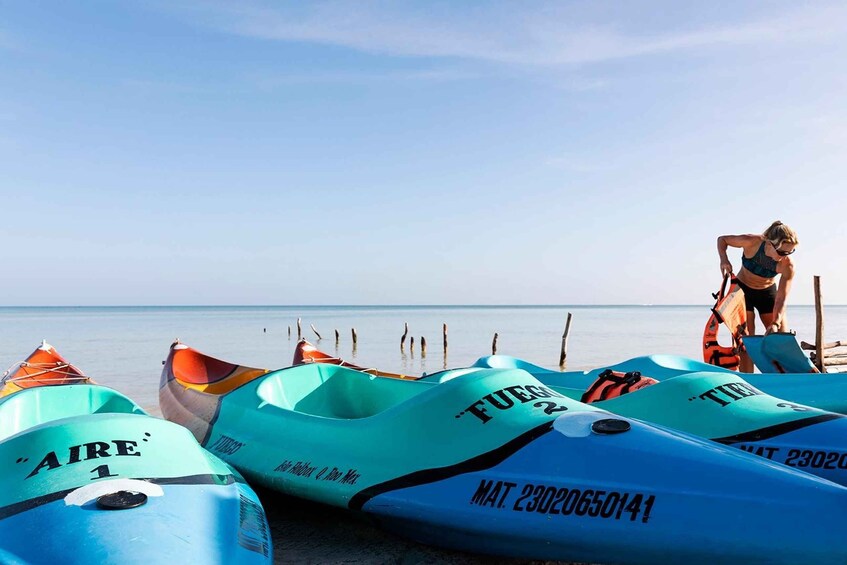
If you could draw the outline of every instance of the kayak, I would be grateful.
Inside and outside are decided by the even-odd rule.
[[[485,368],[523,369],[554,390],[570,398],[587,402],[593,387],[603,387],[615,378],[599,378],[614,372],[621,377],[638,375],[624,390],[629,391],[614,398],[598,395],[594,405],[620,415],[647,421],[729,445],[814,474],[847,486],[847,417],[785,400],[765,394],[731,371],[715,372],[713,366],[691,361],[690,372],[678,372],[674,375],[665,374],[659,383],[646,363],[634,364],[630,362],[588,372],[562,372],[550,370],[513,357],[496,355],[479,359],[474,366]],[[351,368],[355,366],[322,353],[306,342],[300,342],[313,362],[343,363]],[[426,380],[442,381],[453,377],[452,373],[439,372],[422,378]],[[643,377],[656,384],[645,387],[643,382],[632,386]]]
[[[757,374],[739,373],[684,357],[672,355],[650,355],[633,358],[607,367],[617,371],[637,371],[661,381],[682,375],[698,372],[708,372],[734,375],[755,388],[773,396],[818,409],[847,415],[847,373],[789,373],[785,374],[769,373]],[[473,366],[482,367],[520,367],[534,374],[551,376],[563,374],[510,356],[497,355],[484,357],[475,362]],[[578,388],[586,388],[592,384],[602,369],[583,372],[568,372],[568,386]]]
[[[228,363],[178,343],[172,346],[162,372],[159,403],[165,418],[187,426],[202,444],[241,471],[251,481],[288,494],[365,513],[386,528],[424,542],[470,551],[537,559],[614,563],[686,562],[691,563],[844,563],[847,559],[843,536],[847,522],[847,488],[734,449],[616,415],[561,395],[523,370],[468,368],[441,373],[443,382],[381,378],[338,365],[314,363],[271,371]]]
[[[475,367],[522,368],[554,390],[575,399],[584,398],[592,386],[606,379],[601,378],[608,371],[620,374],[652,377],[660,382],[615,397],[596,401],[592,405],[614,413],[668,427],[741,449],[847,486],[847,417],[782,399],[766,394],[733,372],[698,371],[680,372],[676,376],[660,375],[645,363],[626,362],[611,367],[585,372],[558,372],[507,356],[490,356],[477,360]]]
[[[381,371],[374,368],[368,368],[359,366],[328,354],[319,350],[305,339],[300,339],[295,348],[292,364],[294,366],[311,363],[322,363],[342,366],[364,372],[374,376],[402,379],[415,380],[421,377]]]
[[[63,358],[45,342],[28,359],[9,370],[3,380],[4,395],[0,401],[0,474],[6,483],[0,494],[0,561],[7,563],[131,564],[136,563],[268,564],[273,560],[267,521],[259,500],[237,472],[199,446],[188,430],[162,419],[151,417],[125,395],[95,383]]]

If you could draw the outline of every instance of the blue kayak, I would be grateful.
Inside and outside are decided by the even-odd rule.
[[[735,447],[814,474],[847,486],[847,417],[771,396],[751,385],[733,371],[699,371],[662,374],[657,363],[650,364],[643,358],[588,372],[561,372],[549,370],[515,358],[503,356],[492,356],[478,360],[476,366],[514,367],[525,370],[556,391],[576,399],[592,397],[593,405],[618,414],[665,426]],[[631,375],[633,385],[643,377],[658,375],[660,380],[654,384],[626,392],[609,397],[592,394],[606,381],[615,380],[614,372],[622,376]],[[692,362],[691,369],[702,364]]]
[[[4,380],[0,409],[0,473],[6,485],[0,493],[0,563],[133,564],[169,563],[262,565],[272,563],[272,550],[266,518],[257,496],[237,472],[202,448],[185,428],[148,415],[125,395],[93,383],[45,343]]]
[[[227,363],[176,342],[164,366],[160,386],[160,405],[166,418],[185,424],[201,442],[256,483],[295,496],[363,512],[386,528],[424,542],[476,552],[549,560],[640,564],[672,562],[692,564],[742,563],[846,563],[847,553],[842,534],[847,530],[847,489],[829,481],[705,440],[610,413],[561,395],[520,369],[463,369],[442,373],[442,382],[383,378],[337,365],[311,364],[271,371]]]
[[[847,373],[799,373],[779,374],[775,373],[757,374],[739,373],[681,356],[669,355],[651,355],[638,357],[608,366],[615,371],[637,371],[661,381],[669,378],[696,372],[726,373],[737,375],[752,386],[772,396],[827,411],[847,414]],[[481,357],[473,366],[482,367],[522,368],[533,374],[559,375],[560,371],[553,371],[520,359],[504,355]],[[579,388],[586,388],[592,384],[602,369],[582,372],[568,372],[568,386]]]

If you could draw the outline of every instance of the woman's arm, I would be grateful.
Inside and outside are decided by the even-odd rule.
[[[752,245],[758,245],[762,239],[756,235],[722,235],[717,238],[717,247],[720,260],[720,267],[722,275],[726,276],[733,274],[733,270],[732,265],[727,256],[727,248],[731,246],[744,249]]]

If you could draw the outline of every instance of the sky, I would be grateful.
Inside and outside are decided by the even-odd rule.
[[[813,304],[813,275],[821,275],[824,304],[847,304],[847,91],[847,4],[836,2],[436,2],[207,2],[171,0],[62,2],[0,0],[0,260],[6,268],[0,283],[0,305],[343,304],[706,304],[721,282],[715,239],[722,234],[759,233],[778,218],[797,230],[800,239],[791,304]],[[740,250],[729,253],[740,269]]]

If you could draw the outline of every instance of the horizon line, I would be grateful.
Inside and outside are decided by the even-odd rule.
[[[455,304],[98,304],[77,305],[71,304],[31,305],[0,305],[0,308],[18,308],[22,309],[33,308],[576,308],[609,307],[644,308],[659,307],[709,307],[709,303],[640,304],[634,303],[609,303],[553,304],[546,303],[532,304],[460,304]],[[793,304],[787,306],[814,307],[814,303],[809,304]],[[847,304],[830,304],[823,307],[830,306],[841,307]]]

